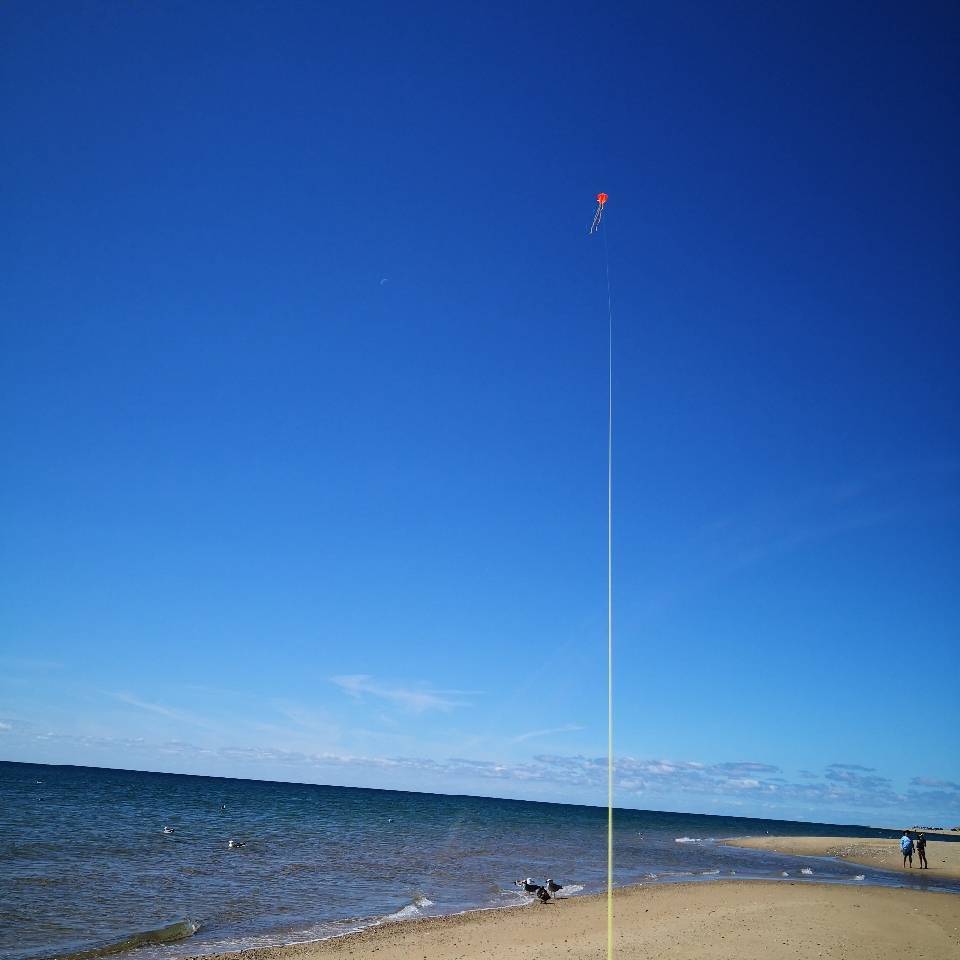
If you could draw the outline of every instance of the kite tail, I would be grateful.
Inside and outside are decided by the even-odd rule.
[[[603,209],[602,205],[598,205],[589,231],[589,235],[595,234],[600,224]]]

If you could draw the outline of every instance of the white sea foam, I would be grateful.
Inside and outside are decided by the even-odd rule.
[[[712,870],[707,870],[701,871],[701,875],[707,876],[712,875],[718,875],[721,871],[718,869],[714,869]]]
[[[694,838],[683,836],[685,837],[675,838],[674,842],[679,843],[699,843],[703,842],[703,838]]]
[[[583,885],[577,884],[565,884],[560,892],[559,890],[554,896],[560,898],[571,896],[580,892],[584,889]]]
[[[509,898],[513,902],[507,906],[520,906],[532,903],[534,899],[532,895],[527,894],[518,888],[512,889],[501,889],[498,890],[499,896]],[[470,912],[469,910],[462,912]]]
[[[406,920],[421,915],[422,909],[433,906],[434,902],[424,895],[418,895],[412,902],[399,910],[383,917],[379,922],[384,923]]]
[[[387,915],[383,918],[382,922],[391,922],[405,920],[420,915],[420,911],[415,904],[410,904],[391,914]]]
[[[789,873],[786,871],[782,871],[780,876],[787,877],[789,876]]]
[[[813,875],[814,871],[812,869],[808,868],[802,868],[800,872],[801,872],[801,874],[809,876],[809,875]]]
[[[858,881],[862,881],[865,879],[865,875],[861,874],[855,876],[854,879]]]

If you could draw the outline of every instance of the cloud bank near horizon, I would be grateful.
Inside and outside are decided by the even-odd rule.
[[[552,787],[563,787],[563,801],[603,804],[607,773],[607,757],[542,753],[521,761],[501,761],[463,757],[370,756],[331,752],[313,752],[275,747],[202,746],[182,740],[152,741],[142,737],[97,736],[46,731],[10,718],[0,718],[0,748],[9,760],[103,765],[152,764],[176,772],[289,780],[453,793],[474,792],[521,799],[546,799]],[[777,765],[745,759],[703,764],[697,761],[619,756],[615,763],[615,802],[620,806],[647,808],[680,803],[704,812],[738,813],[745,816],[821,819],[859,811],[860,820],[882,815],[892,822],[938,821],[951,826],[960,816],[960,783],[923,775],[912,776],[902,789],[870,767],[849,763],[830,763],[821,772],[803,771],[791,778]]]

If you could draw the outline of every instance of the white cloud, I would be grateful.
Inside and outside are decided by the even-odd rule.
[[[471,706],[469,702],[459,698],[472,695],[465,691],[443,691],[433,690],[423,685],[412,687],[396,685],[376,680],[368,675],[345,675],[332,677],[331,681],[351,696],[358,698],[372,697],[384,700],[416,713],[434,710],[447,712],[457,707]]]
[[[738,761],[736,762],[727,762],[714,765],[714,769],[732,774],[772,774],[781,772],[779,767],[773,765],[762,763],[746,761]]]
[[[581,731],[585,728],[576,724],[567,724],[559,727],[537,730],[525,733],[512,738],[511,742],[517,743],[540,737],[571,732]]]
[[[313,734],[319,734],[330,738],[334,738],[339,735],[340,727],[328,714],[292,701],[284,700],[274,700],[271,705],[279,714],[291,722],[298,728]]]
[[[913,777],[909,783],[913,786],[917,786],[952,790],[960,792],[960,784],[950,781],[927,777]]]
[[[127,693],[111,693],[110,696],[121,702],[147,712],[162,716],[169,719],[198,726],[207,726],[206,722],[190,713],[165,706],[165,705],[149,702]]]
[[[66,664],[61,661],[47,659],[18,657],[5,657],[0,659],[0,663],[4,664],[7,668],[31,672],[45,672],[65,669]]]

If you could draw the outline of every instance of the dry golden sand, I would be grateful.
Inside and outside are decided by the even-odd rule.
[[[747,837],[725,842],[731,845],[771,851],[800,856],[829,856],[886,870],[911,872],[911,867],[903,868],[898,840],[830,837]],[[960,878],[960,842],[927,839],[926,853],[929,869],[921,871],[932,879],[938,876]],[[917,872],[919,868],[919,858],[914,854],[912,871]]]
[[[928,960],[955,960],[960,954],[960,896],[901,889],[831,885],[808,882],[713,881],[705,883],[634,887],[618,890],[615,896],[615,957],[620,960],[781,960],[788,958],[827,958],[834,960],[894,960],[907,957]],[[602,896],[573,898],[548,904],[391,924],[332,941],[245,952],[244,960],[487,960],[606,960],[606,901]]]

